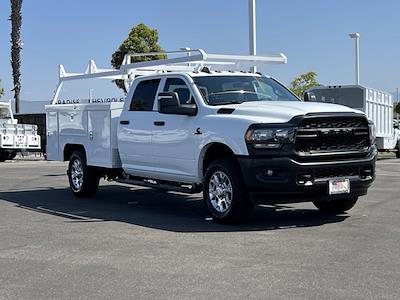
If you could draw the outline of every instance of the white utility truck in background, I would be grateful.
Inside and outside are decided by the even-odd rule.
[[[37,126],[29,124],[18,124],[18,121],[14,118],[11,107],[11,103],[0,102],[0,162],[4,162],[5,160],[12,159],[16,156],[17,153],[22,151],[37,150],[41,148],[41,141],[40,137],[37,133]]]
[[[331,103],[343,105],[362,111],[367,115],[368,119],[374,123],[376,134],[376,145],[379,151],[395,151],[397,158],[400,158],[400,133],[399,126],[393,118],[393,104],[392,95],[386,92],[358,85],[337,85],[335,86],[320,86],[309,89],[305,94],[305,100],[316,102]]]
[[[91,60],[85,73],[68,73],[60,65],[60,82],[51,105],[46,106],[48,139],[47,160],[69,161],[67,172],[71,190],[77,197],[92,196],[96,193],[101,178],[132,184],[190,193],[203,192],[204,202],[214,219],[225,222],[237,221],[247,216],[252,207],[252,192],[262,193],[270,203],[311,201],[322,211],[329,213],[341,213],[354,206],[359,196],[365,195],[375,176],[376,151],[373,128],[363,113],[341,105],[302,102],[280,83],[271,77],[245,71],[251,66],[287,62],[283,54],[268,56],[242,56],[209,54],[199,49],[170,52],[126,55],[120,70],[99,70]],[[128,92],[126,97],[110,95],[99,96],[105,84],[95,87],[90,80],[99,79],[124,80]],[[161,55],[166,55],[166,59],[131,63],[132,57]],[[63,86],[75,82],[84,85],[73,88]],[[75,95],[63,96],[62,89]],[[74,93],[79,91],[85,94],[79,96]]]

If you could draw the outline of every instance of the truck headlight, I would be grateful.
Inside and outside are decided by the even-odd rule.
[[[375,144],[376,138],[376,128],[373,122],[369,122],[368,127],[369,125],[369,132],[370,142],[371,146]]]
[[[245,137],[247,142],[251,144],[254,148],[261,149],[276,149],[281,148],[283,144],[293,143],[295,138],[295,128],[250,128],[247,132]]]

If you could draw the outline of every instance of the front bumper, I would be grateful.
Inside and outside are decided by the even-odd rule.
[[[261,158],[246,156],[239,156],[238,159],[243,176],[244,182],[249,191],[278,196],[273,198],[284,202],[300,202],[299,198],[304,199],[301,201],[312,201],[316,198],[320,199],[333,199],[353,197],[357,197],[365,194],[375,178],[375,163],[377,155],[377,151],[374,147],[367,156],[363,158],[330,161],[310,162],[300,162],[293,158],[287,157]],[[350,180],[350,194],[329,195],[328,190],[328,183],[330,179],[336,179],[339,178],[346,178]]]

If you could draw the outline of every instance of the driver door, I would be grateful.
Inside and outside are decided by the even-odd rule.
[[[186,179],[190,182],[197,174],[197,166],[195,166],[194,147],[194,134],[196,126],[197,116],[193,116],[169,114],[163,114],[158,112],[158,100],[157,102],[154,122],[152,143],[154,163],[154,168],[160,179],[169,180],[179,180]],[[185,104],[195,103],[192,92],[184,77],[167,77],[163,82],[164,86],[162,90],[165,92],[176,92],[182,105]]]

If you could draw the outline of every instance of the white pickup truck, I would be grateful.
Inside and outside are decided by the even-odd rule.
[[[37,150],[41,148],[41,141],[40,137],[37,133],[37,126],[29,124],[18,124],[17,120],[14,119],[11,107],[11,103],[0,102],[0,162],[3,162],[8,159],[13,159],[18,152],[25,150]]]
[[[377,152],[374,142],[374,129],[362,112],[340,105],[302,102],[275,79],[260,74],[236,70],[247,66],[286,62],[285,55],[267,56],[239,56],[208,54],[201,50],[191,50],[178,57],[130,64],[131,56],[154,55],[158,53],[127,55],[120,70],[99,70],[92,60],[85,73],[67,73],[60,65],[60,83],[51,106],[46,106],[48,134],[47,160],[69,161],[68,174],[71,191],[77,196],[93,196],[97,191],[100,178],[139,185],[191,193],[203,191],[204,202],[214,219],[225,222],[238,221],[248,216],[253,204],[251,193],[264,194],[267,202],[291,202],[312,201],[318,209],[327,213],[341,213],[353,207],[359,196],[365,195],[375,176],[375,163]],[[63,83],[70,80],[81,80],[90,78],[123,79],[129,92],[121,103],[117,97],[99,101],[78,99],[63,101],[59,96]]]

